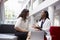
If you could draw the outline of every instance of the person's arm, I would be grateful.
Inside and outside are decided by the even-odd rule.
[[[31,32],[28,32],[28,35],[26,40],[30,40],[31,34]]]
[[[42,30],[44,31],[45,35],[48,34],[49,34],[49,30],[51,25],[51,21],[49,20],[47,20],[45,24],[43,26]]]
[[[34,27],[37,29],[42,30],[40,27]]]
[[[34,23],[32,27],[36,30],[38,31],[42,29],[38,26],[40,25],[35,24]]]
[[[16,31],[24,32],[28,32],[28,31],[19,27],[14,27],[14,29],[18,30]]]

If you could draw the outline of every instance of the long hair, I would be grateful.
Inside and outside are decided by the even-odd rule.
[[[43,10],[46,15],[46,18],[50,19],[49,16],[49,15],[48,11],[44,10]],[[39,21],[41,21],[42,18],[41,17]]]
[[[26,20],[28,13],[29,15],[29,10],[28,9],[24,9],[18,17],[18,18],[21,17],[22,17],[23,20]]]
[[[46,18],[48,18],[49,20],[49,15],[48,11],[45,10],[44,13],[46,14]]]

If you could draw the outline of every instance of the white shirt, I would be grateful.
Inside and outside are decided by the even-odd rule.
[[[20,28],[28,30],[28,20],[26,20],[26,23],[22,18],[21,16],[20,18],[18,18],[16,23],[15,26],[16,27],[20,27]]]
[[[47,36],[47,40],[51,40],[50,32],[49,29],[50,31],[51,21],[47,18],[44,23],[42,29],[43,30],[47,33],[46,38]],[[44,20],[42,20],[38,22],[38,24],[41,28],[41,22]]]
[[[51,23],[49,19],[47,18],[44,23],[42,29],[43,30],[48,34],[46,35],[50,35],[49,28],[50,30]],[[38,22],[39,27],[41,27],[41,24],[42,20]]]

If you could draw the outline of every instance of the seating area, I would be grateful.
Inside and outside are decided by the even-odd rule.
[[[15,34],[16,30],[14,29],[14,25],[4,24],[0,24],[0,33],[5,34]]]
[[[0,34],[12,35],[15,36],[16,30],[14,29],[14,25],[2,24],[0,24]],[[60,40],[60,26],[51,26],[50,31],[50,35],[51,33],[52,40]],[[46,40],[46,38],[44,39]],[[16,35],[16,37],[17,37],[17,36]]]
[[[52,40],[60,40],[60,26],[51,26],[50,31],[50,35],[51,33]]]
[[[17,37],[21,35],[21,33],[16,31],[14,28],[14,25],[8,24],[0,24],[0,37],[1,35],[0,39],[3,40],[15,40],[13,39],[19,40],[20,37]],[[19,33],[18,34],[18,35],[15,34]],[[25,39],[26,38],[22,39],[25,40]],[[22,35],[23,35],[23,34],[22,33]],[[10,38],[9,39],[9,37],[10,37]]]
[[[14,25],[2,24],[0,24],[0,40],[17,40],[17,36],[15,36],[16,30],[14,29]]]
[[[17,36],[6,34],[0,34],[0,40],[17,40]]]

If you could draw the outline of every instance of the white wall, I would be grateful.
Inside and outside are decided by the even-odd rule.
[[[60,26],[60,10],[56,10],[54,16],[54,26]]]
[[[60,26],[60,20],[59,16],[55,16],[54,21],[54,26]]]

